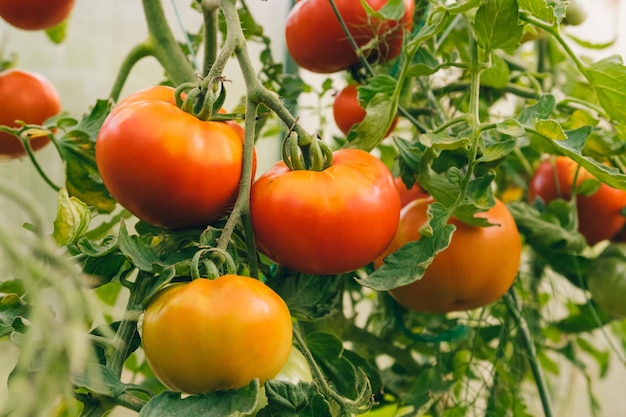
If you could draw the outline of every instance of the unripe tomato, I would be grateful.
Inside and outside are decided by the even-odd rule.
[[[337,274],[351,271],[367,265],[381,253],[392,239],[398,224],[400,209],[399,195],[390,171],[380,160],[365,151],[353,149],[335,151],[332,165],[323,171],[291,170],[281,161],[256,180],[252,186],[250,206],[252,224],[258,249],[276,263],[299,272],[322,275]]]
[[[292,346],[292,322],[288,308],[283,300],[270,288],[256,279],[234,275],[225,275],[212,280],[200,278],[185,284],[175,284],[163,290],[149,303],[144,314],[141,329],[142,341],[147,361],[157,378],[171,390],[194,394],[243,387],[258,377],[261,383],[276,376],[286,362]]]
[[[48,29],[62,22],[68,17],[74,6],[74,0],[0,0],[0,17],[10,24],[18,28],[25,30],[43,30]]]
[[[19,126],[15,121],[21,121],[28,124],[41,124],[49,118],[58,114],[62,110],[58,93],[52,82],[41,75],[31,72],[15,69],[11,69],[0,72],[0,125],[14,128]],[[26,153],[20,140],[11,134],[4,132],[0,132],[0,159],[23,157]],[[30,145],[33,150],[38,150],[50,142],[47,136],[41,136],[30,139]]]
[[[143,90],[121,101],[104,121],[96,142],[96,162],[104,183],[111,194],[120,204],[140,219],[154,225],[171,229],[194,227],[203,227],[228,213],[238,194],[242,168],[243,144],[240,126],[238,132],[229,123],[200,120],[177,107],[174,100],[174,89],[167,87],[156,87]]]
[[[345,69],[359,61],[328,0],[302,0],[297,2],[288,15],[285,28],[286,46],[293,59],[300,67],[316,73],[332,73]],[[359,0],[335,0],[335,4],[355,41],[363,51],[368,60],[383,62],[398,56],[402,48],[404,31],[411,29],[415,5],[413,0],[405,0],[405,14],[399,21],[383,20],[368,15]],[[386,4],[388,0],[366,0],[372,9],[378,11]]]
[[[353,126],[361,122],[366,117],[366,112],[358,100],[357,84],[349,84],[336,94],[333,103],[333,116],[336,124],[340,131],[346,135],[347,135]],[[388,136],[395,128],[398,119],[395,117],[387,133]]]
[[[588,245],[593,245],[603,240],[613,238],[626,222],[626,218],[620,212],[626,205],[626,191],[613,188],[604,183],[591,195],[577,195],[576,200],[578,216],[578,230],[586,238]],[[561,156],[551,160],[542,161],[535,172],[530,182],[528,190],[528,198],[531,203],[539,196],[547,203],[557,198],[561,198],[567,200],[571,199],[571,195],[574,178],[578,166],[576,162],[566,157]],[[579,186],[584,180],[595,179],[590,173],[581,167],[578,173],[577,182]]]
[[[620,243],[613,243],[606,247],[590,266],[587,277],[587,285],[592,298],[606,312],[618,318],[626,318],[626,244]]]
[[[448,222],[456,226],[449,246],[437,255],[427,268],[421,280],[391,290],[390,294],[402,305],[411,310],[434,313],[441,313],[478,308],[496,301],[510,288],[516,277],[521,257],[521,241],[517,227],[511,213],[501,201],[496,200],[496,204],[489,211],[477,215],[488,220],[494,226],[484,227],[470,226],[453,217]],[[384,257],[394,252],[406,243],[420,239],[419,229],[427,220],[427,208],[434,200],[430,197],[415,200],[403,209],[398,229],[393,241],[385,251],[374,263],[377,268],[384,263]]]

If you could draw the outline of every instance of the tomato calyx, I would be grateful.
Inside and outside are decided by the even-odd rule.
[[[178,86],[175,91],[175,97],[176,105],[184,111],[204,121],[213,120],[227,121],[234,119],[224,114],[217,116],[225,101],[226,95],[226,91],[224,87],[224,77],[217,77],[204,79],[198,83],[184,83]]]
[[[303,170],[322,171],[331,166],[333,159],[332,150],[317,136],[306,136],[302,137],[290,131],[283,142],[282,153],[282,158],[284,162],[290,170]]]

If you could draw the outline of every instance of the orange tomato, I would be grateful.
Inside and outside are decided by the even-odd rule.
[[[444,313],[453,311],[474,309],[495,302],[510,288],[516,277],[521,257],[521,241],[516,224],[510,212],[501,201],[496,200],[496,204],[488,211],[477,215],[487,219],[494,226],[478,227],[468,225],[455,218],[451,218],[449,223],[454,224],[456,228],[448,247],[437,255],[426,270],[421,280],[391,290],[390,294],[402,305],[411,310],[434,313]],[[377,268],[384,263],[383,259],[408,242],[420,239],[419,229],[427,220],[427,207],[435,200],[429,197],[415,200],[403,209],[398,230],[392,242],[385,252],[373,263]]]

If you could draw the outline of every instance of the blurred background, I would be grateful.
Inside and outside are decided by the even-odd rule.
[[[78,119],[99,99],[107,98],[121,62],[130,49],[145,38],[147,33],[141,0],[76,0],[76,5],[68,24],[66,41],[59,45],[51,43],[43,32],[28,32],[15,29],[0,21],[0,52],[6,56],[15,53],[18,67],[45,75],[59,90],[64,110]],[[612,0],[587,0],[588,18],[584,24],[571,29],[571,33],[590,42],[603,43],[614,41],[613,46],[607,50],[586,50],[582,53],[599,59],[613,53],[626,53],[626,34],[620,22],[626,18],[626,1]],[[33,195],[40,204],[51,231],[55,213],[56,195],[40,178],[29,161],[25,159],[0,162],[0,176],[7,178]],[[581,374],[563,367],[563,374],[559,376],[560,383],[554,384],[555,397],[561,400],[555,405],[556,416],[590,417],[586,383]],[[284,57],[283,25],[292,0],[248,0],[247,3],[256,20],[263,25],[267,35],[273,39],[274,60],[282,61]],[[599,400],[605,417],[626,417],[626,399],[620,396],[626,384],[626,367],[615,362],[607,378],[593,383],[592,389]],[[182,39],[183,28],[195,32],[201,25],[201,15],[189,8],[190,0],[164,0],[163,3],[177,38]],[[154,58],[145,58],[133,69],[121,96],[162,81],[164,73]],[[0,405],[6,398],[5,380],[14,363],[16,352],[8,343],[0,342]],[[58,183],[62,183],[63,168],[52,146],[48,146],[38,154],[44,169]],[[227,85],[229,96],[225,105],[227,109],[235,105],[244,92],[238,67],[230,64],[225,74],[232,82]],[[278,141],[268,141],[258,148],[259,164],[257,172],[261,173],[279,159]],[[0,221],[21,224],[25,219],[23,212],[0,199]],[[314,85],[327,77],[304,73],[302,78]],[[303,122],[308,129],[315,132],[317,117],[304,118]],[[306,106],[309,99],[312,104],[317,97],[303,97],[301,104]],[[605,344],[602,335],[598,335],[598,346]],[[0,272],[9,274],[4,268],[0,258]],[[250,56],[257,57],[259,52],[253,49]]]

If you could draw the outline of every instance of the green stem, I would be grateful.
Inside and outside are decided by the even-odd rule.
[[[508,309],[519,328],[520,334],[529,358],[529,364],[538,389],[545,417],[551,417],[553,416],[548,393],[548,387],[541,367],[540,366],[535,346],[529,329],[526,321],[522,315],[519,306],[519,301],[514,287],[503,297]]]
[[[154,55],[154,51],[152,46],[148,40],[137,45],[130,50],[124,59],[120,67],[109,96],[113,101],[117,101],[128,77],[135,64],[145,57]]]
[[[204,0],[202,3],[202,8],[204,20],[204,62],[202,70],[202,75],[208,75],[209,71],[212,67],[216,60],[218,52],[217,35],[218,37],[218,25],[219,5],[216,0]]]
[[[185,82],[193,82],[197,80],[195,71],[192,65],[182,51],[169,26],[162,7],[161,0],[142,0],[144,8],[144,12],[150,36],[148,42],[152,46],[155,57],[163,67],[171,80],[176,86]]]

